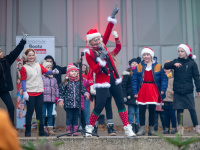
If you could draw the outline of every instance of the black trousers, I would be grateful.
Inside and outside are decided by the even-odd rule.
[[[163,129],[164,131],[165,127],[165,115],[164,111],[156,111],[155,114],[155,122],[154,131],[157,131],[158,129],[158,117],[160,116],[161,121]]]
[[[26,124],[27,128],[29,125],[29,127],[31,126],[32,116],[35,109],[36,115],[36,119],[40,121],[40,123],[38,124],[43,125],[42,107],[43,105],[43,93],[38,96],[29,96],[29,99],[30,100],[26,101],[27,107],[26,120]]]
[[[123,97],[121,84],[116,85],[115,82],[115,80],[111,72],[110,80],[110,84],[111,84],[110,88],[96,88],[96,105],[94,109],[95,112],[99,114],[100,114],[105,106],[107,101],[108,95],[110,95],[111,94],[114,98],[116,104],[118,108],[118,110],[122,110],[125,109]],[[110,94],[109,93],[110,90]]]
[[[109,119],[113,119],[112,106],[112,102],[111,104],[112,100],[112,97],[108,97],[106,101],[105,108],[106,112],[106,116],[107,120]],[[95,107],[96,105],[96,99],[95,101]]]
[[[155,124],[155,113],[156,105],[152,104],[150,104],[148,105],[149,115],[149,126],[154,126]],[[147,105],[139,105],[139,112],[140,126],[144,126],[145,124],[145,119],[146,109]]]
[[[15,126],[14,123],[14,110],[15,108],[11,97],[8,91],[6,92],[0,92],[0,98],[2,99],[6,106],[8,110],[11,121],[14,126]]]
[[[195,109],[189,109],[190,115],[193,123],[193,127],[196,127],[194,126],[198,125],[198,121],[196,111]],[[181,117],[180,118],[181,113],[185,112],[184,111],[183,109],[177,109],[177,117],[178,125],[180,125]],[[183,120],[182,121],[183,123]]]

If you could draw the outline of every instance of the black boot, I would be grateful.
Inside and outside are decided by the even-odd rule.
[[[39,136],[49,136],[49,134],[44,131],[44,127],[43,124],[40,124],[39,127]]]
[[[132,127],[132,131],[135,132],[135,123],[133,123],[131,125]]]
[[[98,130],[98,125],[95,125],[93,131],[91,132],[97,134]]]
[[[25,137],[31,137],[31,125],[25,125]]]
[[[114,129],[114,123],[108,123],[107,126],[108,134],[111,136],[116,136],[116,133]]]
[[[135,134],[137,134],[139,130],[139,124],[136,123],[135,126]]]

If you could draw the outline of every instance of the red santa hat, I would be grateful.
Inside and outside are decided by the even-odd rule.
[[[71,63],[69,63],[67,67],[66,75],[66,79],[70,78],[69,77],[69,75],[70,71],[74,70],[78,72],[78,70],[76,66]]]
[[[177,49],[181,48],[184,49],[187,55],[188,57],[189,55],[192,59],[196,59],[196,56],[191,54],[192,52],[192,50],[188,45],[184,44],[180,44]]]
[[[97,29],[90,29],[87,33],[86,38],[88,43],[90,40],[91,40],[96,37],[100,37],[101,42],[102,40],[101,35],[98,31],[97,33]]]
[[[141,57],[142,57],[144,53],[149,53],[151,56],[153,60],[154,54],[154,53],[153,49],[149,48],[150,47],[145,47],[141,52]]]

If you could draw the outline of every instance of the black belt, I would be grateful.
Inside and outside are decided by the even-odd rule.
[[[142,83],[156,83],[153,81],[145,81]]]

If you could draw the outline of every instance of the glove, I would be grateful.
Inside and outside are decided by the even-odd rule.
[[[111,18],[115,18],[115,15],[118,13],[119,9],[118,7],[117,9],[117,3],[116,3],[114,8],[111,14]]]
[[[29,96],[27,92],[23,92],[23,99],[28,101],[29,100]]]
[[[54,74],[59,74],[59,72],[56,68],[51,72]]]
[[[116,31],[112,31],[112,34],[114,38],[118,38],[118,35]]]
[[[91,95],[96,95],[96,91],[93,86],[94,85],[90,86],[90,91]]]
[[[99,44],[98,46],[101,50],[100,58],[103,60],[104,60],[104,57],[105,59],[108,53],[105,48],[101,45]]]
[[[124,103],[128,102],[127,101],[127,98],[125,96],[124,98]]]
[[[25,40],[26,40],[26,39],[28,35],[29,34],[24,34],[24,32],[22,32],[23,36],[22,39]]]

